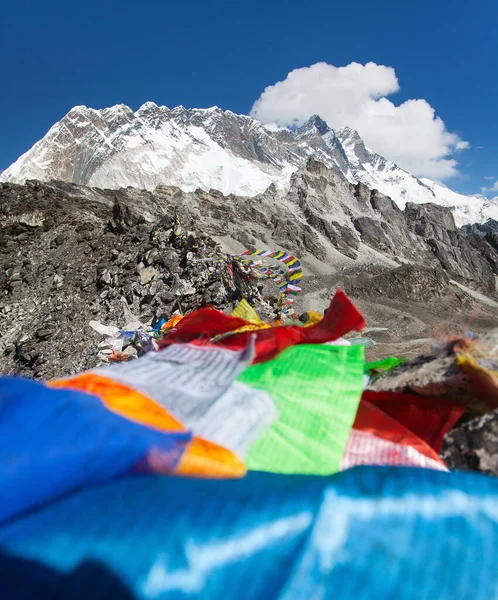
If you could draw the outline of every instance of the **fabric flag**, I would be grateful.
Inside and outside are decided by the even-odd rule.
[[[338,338],[352,330],[360,331],[365,325],[364,319],[342,290],[338,290],[332,300],[326,316],[316,324],[305,328],[293,325],[272,327],[254,332],[243,332],[220,339],[217,343],[234,350],[239,350],[246,347],[251,336],[255,336],[255,351],[254,364],[269,360],[286,348],[298,344],[321,344]],[[237,329],[249,325],[246,321],[233,317],[212,309],[204,308],[187,315],[178,326],[176,330],[161,341],[160,346],[164,347],[174,343],[186,342],[205,343],[217,336]],[[196,341],[200,339],[205,342]]]
[[[258,324],[261,323],[261,319],[253,307],[249,304],[244,297],[237,305],[232,312],[232,316],[238,317],[250,323]]]
[[[353,429],[348,439],[344,455],[341,461],[341,470],[345,470],[360,465],[375,465],[410,466],[441,470],[445,471],[449,470],[438,460],[432,459],[416,451],[413,447],[406,445],[398,444],[363,431]]]
[[[50,386],[77,389],[97,394],[108,408],[127,418],[164,431],[176,431],[189,430],[191,426],[205,418],[208,411],[214,414],[222,408],[214,401],[223,396],[237,376],[250,363],[253,353],[252,344],[240,351],[234,351],[219,347],[176,344],[168,347],[162,353],[150,353],[137,360],[89,371],[73,377],[52,382]],[[196,435],[188,446],[175,472],[184,475],[196,475],[216,477],[236,477],[244,475],[246,469],[241,459],[228,449],[204,438],[196,431]],[[276,417],[276,411],[270,398],[259,396],[253,399],[251,409],[247,406],[247,415],[253,417],[243,422],[246,429],[239,431],[240,445],[249,444],[265,428],[264,423],[271,424]],[[225,406],[224,414],[231,409]]]
[[[417,453],[435,462],[439,462],[441,466],[445,466],[438,454],[431,446],[402,424],[362,397],[359,406],[353,426],[355,430],[371,434],[377,437],[397,445],[409,447],[413,448]],[[385,464],[379,463],[371,462],[361,464]]]
[[[397,392],[364,390],[362,398],[374,404],[387,414],[403,425],[424,441],[438,453],[445,435],[461,417],[465,410],[465,405],[449,401],[444,399]]]
[[[241,372],[250,364],[253,354],[253,347],[249,338],[249,346],[239,351],[228,350],[222,347],[206,346],[195,346],[191,344],[178,344],[170,345],[161,352],[150,353],[137,360],[92,370],[97,375],[104,376],[139,391],[169,411],[184,424],[203,411],[203,405],[208,405],[225,392]]]
[[[268,329],[272,327],[272,326],[262,321],[259,323],[250,323],[234,330],[216,336],[210,340],[213,344],[225,338],[241,333],[248,332],[254,332],[263,329]]]
[[[146,469],[148,459],[154,461],[161,460],[165,470],[173,471],[192,436],[189,432],[162,433],[136,424],[108,411],[95,396],[67,390],[53,390],[40,383],[20,378],[0,378],[0,480],[2,488],[0,496],[0,522],[75,489],[113,479],[129,472],[139,463]]]
[[[276,251],[254,249],[247,250],[240,255],[235,257],[235,259],[249,266],[252,270],[256,277],[264,279],[274,279],[275,283],[279,284],[279,288],[283,298],[282,309],[283,315],[289,316],[295,313],[292,307],[294,300],[288,297],[288,294],[297,295],[302,289],[298,286],[302,277],[302,269],[301,264],[298,259],[284,251]],[[257,256],[263,258],[268,257],[279,261],[285,265],[285,270],[272,265],[265,265],[247,258],[249,256]]]
[[[270,396],[241,384],[231,387],[236,378],[250,363],[253,351],[251,345],[243,351],[228,350],[222,347],[173,344],[160,353],[150,354],[139,360],[94,371],[146,394],[198,436],[228,448],[241,455],[278,417],[278,413]]]
[[[380,374],[393,368],[407,361],[406,359],[394,357],[386,357],[376,361],[370,362],[365,364],[365,373],[374,376],[372,375]]]
[[[330,477],[290,476],[251,472],[243,480],[223,481],[149,477],[119,481],[79,493],[0,528],[0,597],[15,600],[38,598],[169,600],[236,598],[240,600],[299,600],[315,598],[344,600],[382,598],[417,600],[424,598],[489,600],[497,597],[498,480],[478,474],[405,468],[359,467]]]
[[[173,315],[167,322],[162,325],[161,330],[163,333],[176,327],[180,321],[184,318],[183,315],[179,314],[173,314]]]
[[[208,406],[205,406],[203,412],[190,419],[184,421],[195,434],[229,449],[240,457],[244,458],[248,450],[279,417],[273,398],[266,392],[262,390],[257,390],[236,380],[222,396]]]
[[[349,437],[344,456],[341,462],[341,469],[345,469],[360,465],[377,465],[416,466],[444,470],[448,469],[439,456],[431,447],[400,423],[363,398],[360,403],[353,427]]]
[[[175,431],[189,431],[183,424],[165,409],[150,398],[134,389],[108,378],[89,372],[84,372],[71,378],[52,381],[47,385],[56,388],[62,388],[82,391],[98,397],[108,409],[130,420],[167,433]],[[228,449],[198,436],[194,435],[185,450],[174,470],[175,474],[188,476],[221,478],[242,477],[246,472],[246,468],[241,459]],[[149,460],[149,467],[159,473],[168,473],[172,470],[165,469],[162,462]]]
[[[309,317],[306,326],[310,326],[320,322],[323,318],[323,315],[313,310],[308,310],[307,312]]]
[[[363,348],[359,346],[302,345],[286,349],[276,359],[250,367],[239,377],[239,381],[253,387],[267,391],[273,398],[280,417],[249,450],[246,459],[248,469],[283,473],[328,474],[339,471],[340,462],[355,416],[363,387]]]

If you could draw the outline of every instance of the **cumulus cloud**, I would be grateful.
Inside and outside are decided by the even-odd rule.
[[[281,127],[289,127],[300,124],[314,114],[318,114],[334,129],[347,125],[357,130],[367,146],[419,177],[427,177],[441,181],[458,174],[456,161],[452,154],[466,148],[470,145],[456,134],[449,132],[428,102],[422,99],[411,99],[397,106],[386,97],[400,90],[394,68],[370,63],[364,64],[352,63],[344,67],[338,67],[322,62],[291,71],[284,80],[267,87],[252,107],[251,116],[263,123]]]
[[[485,194],[489,192],[494,192],[498,191],[498,179],[489,187],[481,187],[481,191],[484,195]],[[485,179],[495,179],[492,177],[485,177]]]
[[[279,131],[286,128],[281,126],[276,123],[265,123],[264,125],[267,130],[272,132]]]

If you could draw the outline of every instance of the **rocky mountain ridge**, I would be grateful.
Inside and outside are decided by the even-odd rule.
[[[74,108],[26,153],[0,175],[0,181],[22,183],[29,179],[45,181],[59,180],[101,188],[135,187],[152,191],[159,185],[176,186],[187,192],[200,188],[204,190],[216,189],[227,195],[256,196],[273,184],[282,195],[287,192],[292,174],[304,166],[309,159],[319,161],[352,184],[361,183],[391,197],[402,209],[407,202],[420,203],[432,202],[451,209],[458,225],[485,221],[489,218],[498,219],[498,201],[460,195],[435,182],[418,179],[366,147],[357,132],[348,127],[333,131],[317,114],[293,131],[269,131],[252,118],[214,107],[209,109],[187,109],[181,106],[173,109],[147,102],[135,112],[123,105],[97,110],[81,106]]]

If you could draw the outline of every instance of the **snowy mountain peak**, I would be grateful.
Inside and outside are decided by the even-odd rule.
[[[327,123],[319,116],[315,114],[312,116],[302,125],[293,132],[293,138],[298,139],[310,135],[319,135],[323,136],[331,130]]]
[[[135,114],[146,112],[159,109],[158,105],[155,103],[151,101],[147,101],[142,105],[140,107],[136,112]]]
[[[131,108],[123,104],[119,104],[109,108],[106,108],[100,111],[96,111],[97,113],[101,113],[104,115],[115,117],[120,116],[127,116],[132,117],[130,116],[134,114]]]
[[[355,129],[348,126],[344,126],[336,130],[336,134],[338,138],[344,141],[350,141],[354,143],[359,142],[363,143],[363,141],[358,133]]]
[[[294,131],[283,130],[271,131],[247,115],[239,115],[215,106],[204,109],[189,109],[181,105],[171,109],[148,101],[135,111],[123,104],[98,110],[82,106],[73,107],[44,137],[0,175],[0,181],[22,183],[27,179],[51,180],[55,179],[102,188],[134,187],[153,190],[160,185],[176,186],[186,191],[198,189],[217,189],[224,193],[251,196],[261,193],[272,184],[277,191],[288,187],[291,175],[311,159],[321,163],[353,184],[362,183],[389,196],[402,208],[408,202],[422,203],[431,202],[452,208],[457,224],[483,222],[490,218],[498,219],[498,200],[463,196],[431,181],[418,179],[366,147],[358,132],[347,126],[334,131],[319,115],[314,115]]]
[[[344,149],[349,148],[353,151],[355,155],[359,157],[361,154],[364,159],[367,152],[367,150],[365,146],[365,142],[361,139],[360,135],[356,130],[351,127],[342,127],[335,132],[337,137],[340,141],[344,148]]]
[[[71,108],[66,117],[77,114],[84,113],[90,109],[84,105],[78,105],[72,108]]]

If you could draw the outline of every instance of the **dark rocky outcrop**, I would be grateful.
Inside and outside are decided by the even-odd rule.
[[[466,235],[471,235],[473,234],[477,235],[484,236],[489,233],[493,233],[498,234],[498,221],[493,219],[489,219],[484,223],[476,223],[465,225],[461,228],[462,232]]]
[[[367,245],[376,249],[382,252],[393,254],[396,250],[394,242],[389,237],[385,230],[385,229],[389,228],[385,222],[376,220],[370,217],[357,217],[353,222],[356,230],[360,233],[361,241]]]
[[[486,241],[477,242],[466,237],[456,226],[450,210],[433,204],[426,204],[420,205],[408,203],[404,211],[407,225],[412,231],[422,238],[436,259],[450,277],[468,282],[473,282],[475,288],[487,293],[493,293],[495,289],[494,272],[497,266],[493,258],[495,251]]]
[[[444,438],[440,454],[443,459],[450,469],[478,471],[492,475],[498,476],[498,409],[487,414],[480,416],[460,425],[449,432]]]

